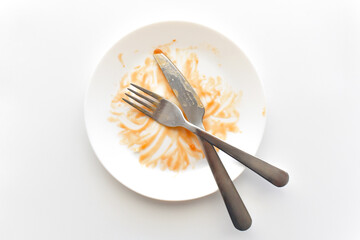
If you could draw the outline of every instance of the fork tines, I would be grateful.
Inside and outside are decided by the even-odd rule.
[[[152,117],[154,111],[155,111],[159,101],[163,98],[162,97],[152,92],[137,85],[131,83],[131,87],[132,86],[151,96],[154,100],[132,89],[128,88],[127,89],[138,97],[136,97],[127,93],[125,93],[125,95],[139,103],[141,105],[146,107],[147,109],[143,108],[138,105],[133,103],[126,99],[122,98],[124,101],[141,112],[150,117]],[[138,98],[139,97],[147,101],[147,102],[144,101]],[[151,111],[146,110],[148,109],[151,110]],[[151,103],[152,105],[148,104]]]
[[[162,97],[158,95],[153,92],[150,91],[135,84],[131,83],[129,84],[134,87],[139,89],[145,93],[146,93],[156,99],[160,101],[162,98]]]

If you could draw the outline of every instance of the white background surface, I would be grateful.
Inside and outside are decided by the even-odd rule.
[[[360,95],[360,7],[357,1],[259,1],[178,1],[170,5],[169,1],[12,1],[4,1],[0,1],[0,239],[259,239],[359,239],[360,163],[358,146],[360,142]],[[140,26],[164,20],[181,20],[192,21],[212,27],[235,41],[251,60],[264,84],[267,99],[268,119],[263,141],[257,155],[290,172],[290,182],[285,188],[277,189],[247,170],[234,182],[253,218],[253,226],[246,232],[239,232],[233,228],[219,193],[194,201],[171,203],[152,200],[141,196],[125,188],[107,173],[95,156],[89,144],[84,126],[83,111],[84,96],[90,76],[103,54],[121,37]]]

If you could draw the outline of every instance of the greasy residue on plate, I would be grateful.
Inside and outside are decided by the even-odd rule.
[[[197,161],[204,158],[202,151],[196,136],[183,128],[169,128],[161,125],[137,110],[129,106],[121,100],[130,84],[134,83],[155,92],[169,100],[179,105],[175,96],[157,64],[150,53],[142,65],[137,66],[122,76],[117,92],[113,98],[111,104],[111,116],[107,119],[111,122],[116,123],[119,128],[119,132],[120,142],[139,154],[139,160],[141,164],[150,167],[160,166],[161,169],[167,169],[175,171],[183,170]],[[193,88],[196,90],[205,108],[204,123],[205,129],[222,139],[226,139],[227,132],[239,132],[237,125],[240,115],[236,108],[242,96],[242,92],[234,92],[227,86],[219,76],[213,77],[200,74],[198,69],[199,59],[195,51],[196,47],[182,48],[171,49],[172,45],[177,40],[173,40],[171,43],[165,44],[155,47],[160,49],[176,64],[183,67],[180,69]],[[122,62],[122,57],[118,59]]]

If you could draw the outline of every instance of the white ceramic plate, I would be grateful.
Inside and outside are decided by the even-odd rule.
[[[112,123],[108,121],[111,100],[123,75],[134,67],[143,63],[145,58],[151,56],[154,49],[158,45],[170,42],[176,38],[176,43],[171,47],[208,46],[214,46],[217,50],[217,54],[211,54],[206,47],[199,47],[198,54],[200,62],[199,69],[200,73],[210,76],[220,76],[235,90],[243,90],[243,95],[239,108],[240,118],[238,125],[243,133],[231,134],[227,137],[228,142],[254,155],[260,143],[265,125],[265,117],[263,113],[265,106],[265,102],[262,85],[253,67],[243,52],[231,41],[219,33],[204,26],[185,22],[164,22],[146,26],[129,34],[116,43],[105,55],[97,66],[90,83],[85,102],[85,118],[88,135],[92,146],[97,156],[106,169],[120,182],[134,191],[148,197],[161,200],[175,201],[195,199],[212,193],[217,190],[217,186],[205,159],[199,161],[194,168],[188,167],[185,171],[175,172],[158,168],[148,168],[139,163],[138,156],[125,146],[119,143],[118,128]],[[241,174],[244,168],[241,164],[222,152],[218,152],[230,176],[233,180]],[[118,53],[123,53],[123,58],[127,67],[123,68],[118,58]]]

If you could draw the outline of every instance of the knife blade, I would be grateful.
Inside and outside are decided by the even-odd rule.
[[[153,55],[169,84],[180,104],[183,111],[190,122],[196,125],[198,124],[202,124],[203,117],[205,112],[205,109],[200,99],[195,91],[183,75],[178,69],[164,53],[158,53]]]
[[[251,218],[243,202],[234,185],[214,148],[211,144],[199,137],[198,138],[204,151],[204,153],[224,201],[229,214],[234,226],[238,229],[243,231],[248,229],[251,226],[252,222]],[[205,111],[205,109],[198,95],[183,75],[165,54],[160,50],[154,50],[154,57],[159,66],[173,91],[181,106],[184,113],[189,121],[193,124],[203,129],[203,118]]]

